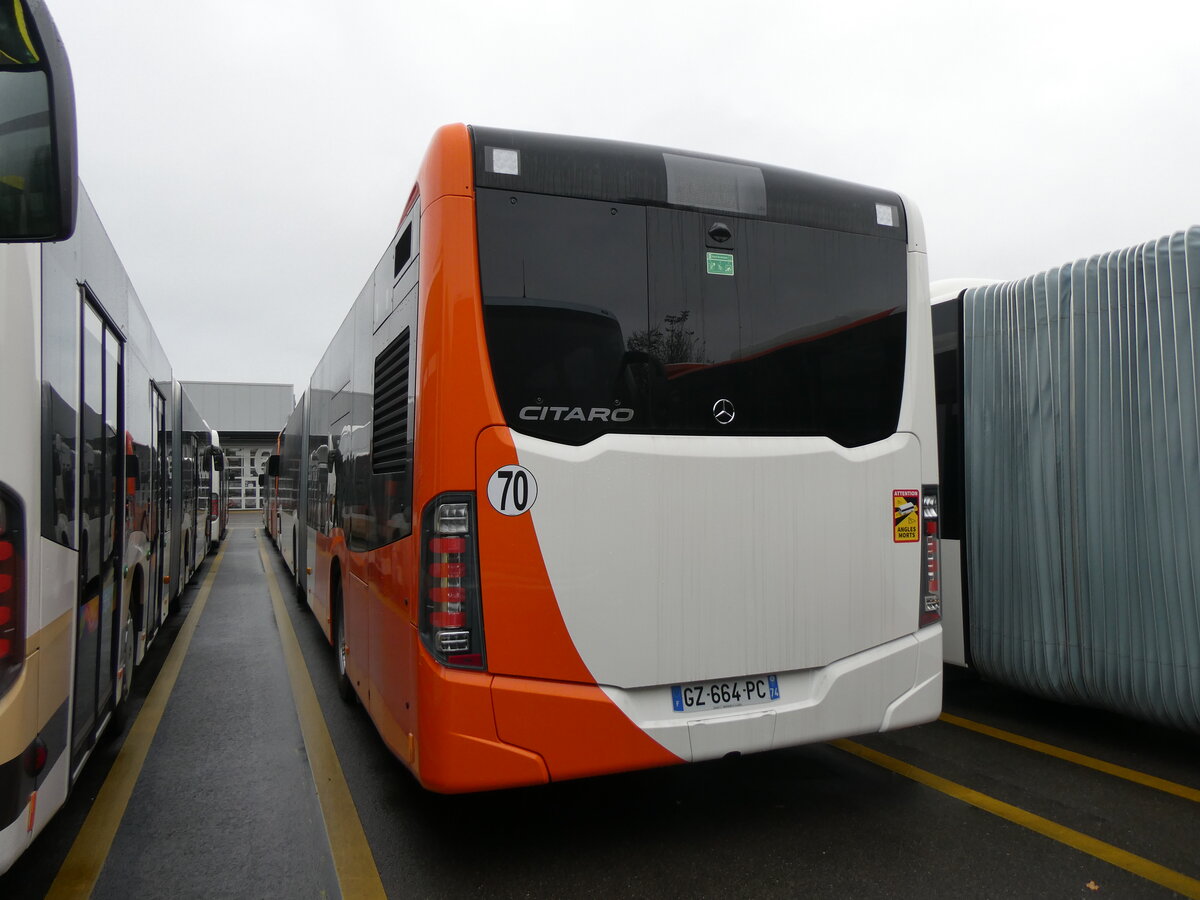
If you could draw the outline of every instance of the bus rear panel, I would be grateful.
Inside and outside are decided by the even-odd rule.
[[[449,125],[438,133],[423,165],[412,208],[310,385],[308,475],[316,563],[309,601],[343,653],[347,676],[387,741],[427,787],[443,791],[488,789],[753,752],[930,721],[940,711],[941,657],[937,560],[937,472],[926,268],[919,216],[896,194],[753,164],[618,143]],[[342,365],[335,347],[371,349]]]

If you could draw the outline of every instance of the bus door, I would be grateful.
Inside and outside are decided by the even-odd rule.
[[[151,536],[150,582],[151,586],[149,601],[151,608],[148,619],[148,630],[156,630],[163,617],[163,594],[166,550],[164,534],[168,521],[166,480],[165,476],[167,460],[163,438],[166,434],[166,400],[157,388],[152,386],[150,394],[152,427],[150,451],[151,459],[150,475],[151,481],[150,491],[151,503],[150,519],[152,523]]]
[[[178,589],[181,594],[198,564],[196,557],[197,537],[197,443],[195,434],[185,430],[182,437],[181,466],[182,490],[182,517],[181,538],[183,542],[180,561],[181,581]]]
[[[118,632],[115,626],[120,607],[119,576],[124,533],[123,470],[122,349],[121,340],[94,307],[90,301],[82,303],[81,380],[81,443],[84,463],[79,467],[81,524],[76,634],[72,753],[74,766],[90,748],[113,696],[115,644]]]

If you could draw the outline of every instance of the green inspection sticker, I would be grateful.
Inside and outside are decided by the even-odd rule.
[[[706,256],[707,274],[712,275],[717,275],[734,276],[734,257],[732,253],[711,252],[707,252]]]

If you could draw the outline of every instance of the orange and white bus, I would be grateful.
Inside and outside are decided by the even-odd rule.
[[[942,657],[937,556],[937,453],[926,259],[921,218],[900,195],[776,167],[638,145],[454,125],[436,132],[395,235],[321,360],[281,440],[280,495],[296,497],[296,536],[277,534],[297,584],[336,649],[343,696],[361,700],[387,744],[427,788],[448,793],[492,789],[749,753],[930,721],[940,712]]]

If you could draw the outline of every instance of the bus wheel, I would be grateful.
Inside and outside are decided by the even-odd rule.
[[[354,704],[356,696],[353,686],[347,674],[347,651],[344,608],[340,580],[334,582],[334,646],[338,670],[337,685],[339,695],[347,704]]]

